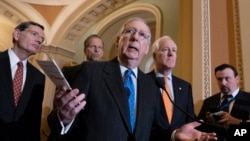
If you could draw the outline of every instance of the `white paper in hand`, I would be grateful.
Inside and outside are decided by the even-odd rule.
[[[36,60],[39,65],[43,70],[44,72],[57,87],[66,86],[68,90],[71,90],[71,88],[68,82],[61,71],[61,70],[58,66],[54,59],[47,53],[45,54],[48,56],[49,60]]]

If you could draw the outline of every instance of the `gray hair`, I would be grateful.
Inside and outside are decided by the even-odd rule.
[[[139,17],[132,17],[134,18],[129,18],[122,26],[122,27],[119,31],[117,36],[118,38],[119,39],[125,29],[127,24],[133,21],[140,21],[144,23],[146,26],[147,24],[147,26],[149,30],[150,35],[148,39],[147,38],[149,46],[151,42],[151,35],[150,28],[144,19],[143,19]]]
[[[159,38],[152,44],[151,49],[152,47],[152,52],[153,54],[157,52],[158,51],[160,47],[159,44],[160,40],[164,39],[168,39],[172,40],[172,38],[170,36],[166,35],[163,36]]]

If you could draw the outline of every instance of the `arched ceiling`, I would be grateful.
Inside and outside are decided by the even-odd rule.
[[[0,51],[12,46],[11,45],[12,34],[10,34],[15,26],[19,23],[26,20],[33,20],[40,23],[45,26],[45,33],[47,40],[46,45],[63,48],[64,49],[76,53],[75,58],[77,62],[83,59],[82,44],[87,35],[94,33],[100,34],[104,38],[106,55],[104,58],[108,59],[116,53],[112,46],[115,41],[116,32],[111,31],[118,31],[117,29],[121,27],[122,22],[129,17],[138,16],[145,18],[152,25],[152,29],[155,29],[156,23],[156,18],[161,19],[157,17],[160,13],[155,6],[145,5],[136,0],[45,0],[41,1],[33,0],[4,0],[0,2],[0,28],[1,35],[7,35],[0,38]],[[122,15],[118,14],[122,12]],[[104,23],[108,26],[103,25]]]

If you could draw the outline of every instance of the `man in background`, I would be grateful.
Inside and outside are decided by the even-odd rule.
[[[26,141],[40,141],[40,129],[41,123],[42,105],[44,94],[45,80],[45,76],[28,61],[28,57],[37,53],[41,47],[45,39],[44,36],[44,27],[41,25],[32,21],[28,21],[20,23],[14,30],[13,33],[13,45],[14,46],[3,52],[0,52],[0,135],[1,141],[15,141],[19,140]]]
[[[85,61],[100,61],[102,59],[104,52],[104,43],[102,39],[99,35],[95,34],[92,34],[85,39],[84,44],[84,49]],[[69,66],[64,66],[62,69],[62,71],[65,77],[68,81],[70,83],[72,82],[81,65],[82,64],[77,64],[79,65]]]
[[[84,44],[84,53],[86,57],[86,61],[100,61],[102,59],[104,52],[104,43],[102,39],[99,35],[95,34],[93,34],[89,36],[85,39]]]
[[[218,86],[220,90],[220,92],[215,94],[208,98],[204,100],[203,104],[198,116],[199,119],[202,119],[207,122],[210,122],[225,126],[238,125],[249,120],[250,110],[250,93],[244,91],[239,88],[239,83],[240,79],[237,71],[235,67],[231,65],[227,64],[222,64],[218,66],[217,66],[214,71]],[[223,138],[227,141],[226,137]]]
[[[148,73],[153,79],[157,83],[163,86],[168,92],[167,94],[163,89],[162,94],[159,100],[161,107],[160,111],[161,117],[159,123],[164,126],[160,130],[156,127],[153,128],[151,136],[151,141],[164,141],[168,140],[165,132],[169,132],[181,127],[183,125],[192,121],[195,116],[193,102],[192,91],[191,84],[185,81],[184,80],[173,75],[172,72],[176,64],[177,52],[177,46],[175,42],[168,36],[162,36],[153,43],[152,48],[154,63],[154,70]],[[164,99],[169,100],[169,96],[171,99],[170,104]],[[177,107],[171,103],[171,101],[175,103],[178,107]],[[184,112],[178,109],[179,106]],[[169,84],[165,87],[163,84]],[[163,81],[165,77],[166,82]],[[169,110],[168,112],[168,108],[170,108]]]

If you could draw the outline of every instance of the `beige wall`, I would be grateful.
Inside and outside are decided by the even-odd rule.
[[[249,39],[250,35],[250,31],[249,27],[250,23],[250,19],[249,16],[250,10],[249,5],[250,7],[250,1],[248,0],[238,0],[239,6],[240,7],[239,10],[240,28],[241,37],[242,55],[242,61],[243,69],[242,67],[243,74],[244,74],[242,79],[244,80],[243,86],[246,91],[250,91],[250,62],[249,64],[250,57],[249,52],[250,54],[250,41]]]
[[[202,100],[206,98],[219,91],[216,82],[214,78],[214,68],[218,65],[222,63],[229,63],[235,66],[238,70],[241,77],[241,87],[249,92],[249,82],[250,78],[248,73],[250,68],[250,64],[246,62],[249,60],[249,55],[246,54],[249,52],[249,47],[248,47],[250,40],[248,39],[250,34],[250,30],[248,30],[249,20],[248,16],[249,6],[250,5],[248,0],[203,0],[199,1],[193,0],[193,31],[192,36],[193,41],[192,78],[193,92],[195,108],[196,113],[198,113],[202,104]]]

